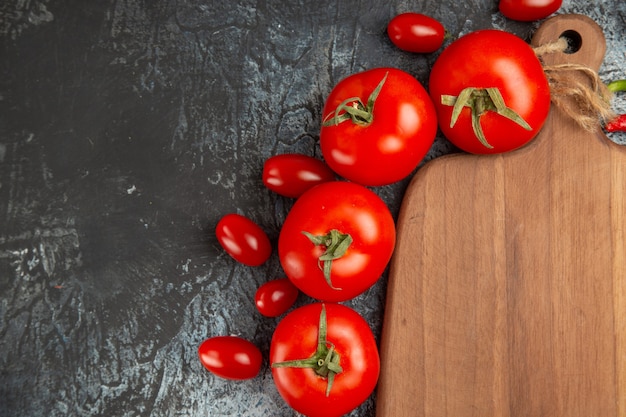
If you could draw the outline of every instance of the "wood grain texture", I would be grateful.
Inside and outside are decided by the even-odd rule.
[[[406,191],[399,216],[397,248],[391,266],[381,346],[382,370],[377,397],[377,417],[451,416],[581,416],[626,416],[626,251],[625,226],[626,149],[609,141],[600,130],[590,134],[553,107],[546,124],[534,142],[518,151],[495,156],[451,155],[436,159],[419,170]],[[535,45],[553,41],[570,29],[582,35],[581,49],[571,54],[556,53],[546,57],[546,64],[573,62],[599,70],[606,46],[601,29],[590,19],[579,15],[562,15],[546,21],[532,38]]]

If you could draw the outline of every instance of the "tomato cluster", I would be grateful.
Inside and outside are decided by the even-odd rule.
[[[367,290],[381,277],[392,255],[395,245],[395,223],[386,203],[371,190],[357,183],[336,179],[328,167],[311,158],[300,155],[282,155],[266,160],[263,179],[268,189],[296,199],[281,228],[278,244],[278,255],[287,278],[273,279],[260,286],[255,295],[255,304],[260,314],[267,317],[280,317],[289,311],[297,300],[300,291],[318,301],[290,311],[279,323],[271,340],[270,361],[276,387],[287,403],[296,410],[308,416],[341,416],[361,404],[373,391],[378,379],[380,364],[375,338],[367,322],[354,310],[337,302],[351,299]],[[260,370],[262,361],[259,348],[247,340],[234,336],[217,336],[206,340],[199,347],[200,359],[205,368],[218,376],[229,379],[247,379],[256,376]],[[270,240],[260,226],[242,215],[232,213],[224,216],[216,226],[216,236],[223,249],[235,260],[249,266],[260,266],[270,257],[272,250]]]
[[[253,301],[263,317],[281,317],[271,340],[269,360],[276,388],[290,406],[305,416],[341,416],[357,407],[372,394],[378,380],[380,365],[377,346],[370,326],[356,311],[339,303],[355,298],[373,286],[383,274],[393,254],[396,236],[395,223],[387,205],[371,188],[395,183],[407,177],[416,169],[431,147],[438,131],[463,151],[482,154],[508,152],[525,145],[535,137],[546,119],[550,104],[550,91],[541,63],[527,43],[513,35],[499,30],[480,30],[452,41],[441,53],[433,65],[427,91],[415,77],[397,68],[374,68],[350,75],[338,82],[327,96],[320,118],[320,149],[323,159],[297,154],[283,154],[270,157],[264,162],[262,180],[267,190],[294,201],[281,227],[277,245],[278,259],[286,277],[269,280],[258,288]],[[262,358],[259,348],[245,339],[234,336],[215,336],[200,344],[199,354],[202,364],[215,375],[230,379],[254,378],[261,370]],[[263,265],[273,254],[272,244],[263,229],[252,220],[240,214],[229,213],[218,222],[215,231],[218,242],[234,260],[252,267]],[[387,27],[388,38],[400,49],[414,53],[434,53],[442,47],[448,33],[436,19],[417,13],[405,13],[392,18]],[[533,16],[546,16],[557,10],[561,1],[544,1],[540,10],[528,8],[538,3],[524,0],[501,0],[501,10],[508,18],[523,20]],[[312,299],[311,303],[292,309],[301,293]]]

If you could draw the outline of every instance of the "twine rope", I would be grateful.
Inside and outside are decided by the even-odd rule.
[[[589,131],[596,131],[600,122],[605,123],[617,116],[611,108],[612,93],[601,80],[598,73],[587,66],[576,64],[567,63],[554,65],[544,65],[544,70],[550,86],[552,103],[568,116],[574,120],[583,128]],[[566,51],[569,45],[565,38],[559,38],[559,40],[533,48],[539,59],[548,54]]]

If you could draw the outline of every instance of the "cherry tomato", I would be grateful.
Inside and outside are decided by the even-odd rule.
[[[500,0],[499,5],[500,12],[509,19],[521,21],[533,21],[545,18],[556,12],[562,6],[562,0]]]
[[[259,287],[255,295],[255,304],[259,312],[263,315],[269,317],[276,317],[281,315],[287,311],[295,302],[299,294],[299,291],[288,278],[282,278],[269,281]]]
[[[395,224],[387,205],[373,192],[363,186],[351,182],[335,181],[319,185],[304,193],[293,205],[282,226],[278,243],[279,258],[284,271],[289,279],[305,294],[322,301],[343,301],[353,298],[373,285],[379,278],[388,264],[395,245]]]
[[[324,120],[320,133],[320,143],[323,156],[327,164],[337,173],[344,178],[363,185],[378,186],[397,182],[410,174],[424,157],[433,143],[437,130],[436,111],[426,91],[417,79],[402,70],[391,68],[378,68],[354,74],[342,80],[333,88],[326,101],[323,112]]]
[[[273,335],[270,348],[270,360],[273,378],[278,391],[287,403],[298,412],[310,417],[336,417],[344,415],[357,407],[371,395],[377,383],[380,371],[380,363],[377,345],[368,323],[355,311],[341,304],[328,304],[312,303],[299,308],[291,312],[278,324]],[[304,363],[304,367],[294,367],[299,363]]]
[[[396,15],[388,24],[387,32],[390,39],[398,48],[409,52],[420,53],[431,53],[436,51],[442,46],[445,36],[445,29],[439,21],[429,16],[422,14],[409,12]]]
[[[429,86],[431,96],[437,110],[440,127],[444,135],[459,148],[471,153],[488,154],[507,152],[521,147],[534,138],[543,126],[550,108],[550,89],[542,65],[530,46],[519,37],[500,30],[487,29],[470,33],[454,41],[440,54],[431,71]]]
[[[218,376],[226,379],[239,380],[254,378],[259,373],[263,359],[260,351],[257,346],[245,339],[235,336],[217,336],[205,340],[199,347],[198,351],[200,360],[206,369]]]
[[[282,154],[268,158],[264,165],[262,177],[264,185],[269,189],[285,197],[297,198],[305,191],[314,186],[324,182],[335,180],[335,173],[322,161],[306,155],[296,154]]]
[[[235,213],[230,213],[221,218],[216,227],[216,236],[218,241],[227,253],[237,261],[250,266],[258,266],[264,263],[270,257],[272,250],[271,243],[267,235],[261,227],[246,217]]]

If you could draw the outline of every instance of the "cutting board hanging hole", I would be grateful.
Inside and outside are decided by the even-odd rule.
[[[567,42],[567,46],[563,52],[566,54],[575,54],[581,49],[582,45],[582,39],[581,34],[574,30],[567,30],[559,37],[562,38]]]
[[[538,29],[532,40],[533,49],[542,62],[551,89],[552,103],[585,130],[591,132],[597,131],[601,125],[617,116],[611,107],[612,94],[600,78],[598,71],[603,58],[606,45],[603,33],[596,23],[583,16],[577,15],[565,15],[547,21]]]

